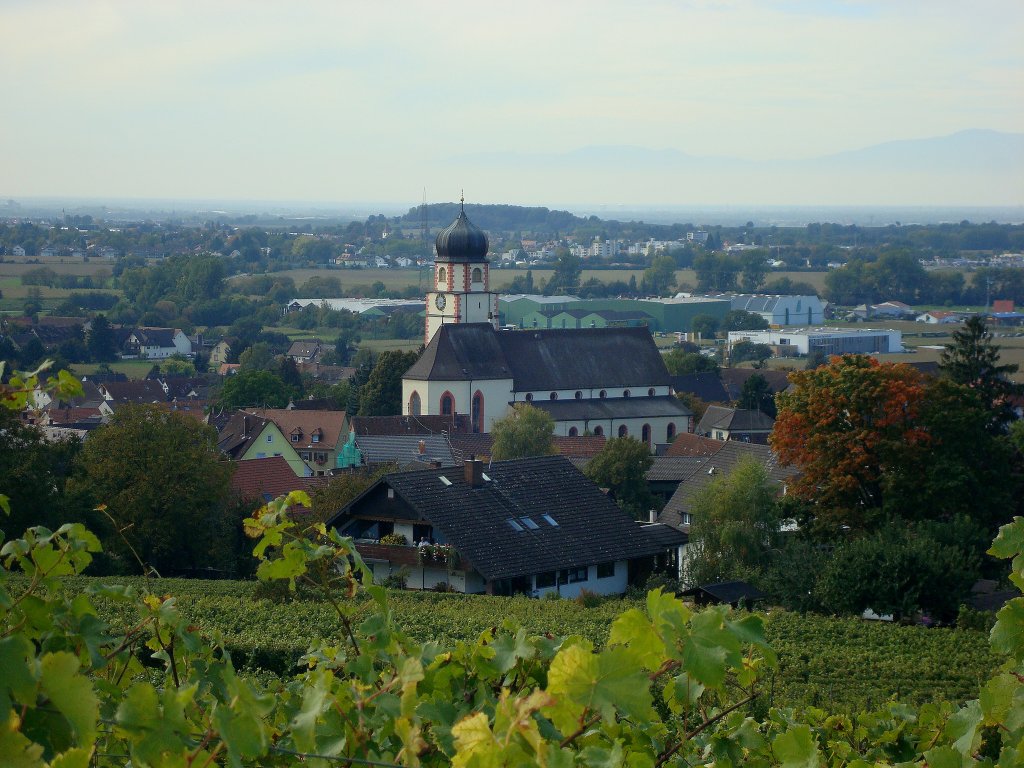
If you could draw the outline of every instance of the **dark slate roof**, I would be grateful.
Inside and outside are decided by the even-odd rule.
[[[515,391],[525,391],[664,386],[671,382],[661,356],[648,330],[644,328],[539,329],[497,332],[489,323],[475,324],[450,324],[441,326],[417,362],[408,370],[403,378],[418,380],[454,381],[512,378]]]
[[[454,324],[442,325],[417,361],[402,377],[407,379],[460,381],[470,379],[510,379],[513,374],[499,339],[512,333],[510,332],[497,333],[489,323],[474,324]]]
[[[161,384],[157,381],[144,379],[124,382],[118,382],[114,381],[104,384],[103,388],[114,403],[143,403],[166,402],[168,398]]]
[[[680,481],[691,476],[704,462],[704,458],[697,456],[655,456],[651,467],[645,475],[647,481]]]
[[[774,425],[774,419],[758,410],[728,408],[719,406],[709,406],[695,429],[698,434],[707,435],[714,429],[743,432],[770,432]]]
[[[671,377],[671,385],[674,392],[679,393],[685,392],[695,395],[705,402],[731,402],[731,397],[718,374],[714,372],[703,372]]]
[[[692,415],[692,411],[680,401],[672,396],[639,397],[572,400],[535,400],[530,404],[550,414],[555,421],[626,419],[665,417],[687,418]]]
[[[271,420],[240,411],[236,411],[219,431],[218,438],[218,449],[233,459],[240,459]]]
[[[175,346],[174,343],[175,330],[168,328],[140,327],[135,330],[135,335],[144,346],[155,346],[166,348]]]
[[[749,601],[764,599],[766,595],[755,587],[743,581],[730,581],[694,587],[683,592],[683,596],[696,596],[700,594],[704,594],[719,603],[735,604],[742,600]]]
[[[475,489],[465,481],[463,466],[390,474],[339,512],[329,523],[336,526],[348,515],[373,518],[384,510],[372,502],[383,497],[374,488],[384,485],[393,489],[398,502],[407,506],[419,518],[430,522],[484,578],[492,580],[658,554],[685,542],[683,535],[664,526],[647,526],[636,523],[564,457],[554,456],[496,462],[483,468],[488,479]],[[529,518],[539,527],[516,531],[507,521],[513,518]],[[558,523],[554,527],[541,516],[546,514]]]

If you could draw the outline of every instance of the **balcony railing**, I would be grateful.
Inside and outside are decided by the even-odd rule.
[[[356,549],[364,559],[385,560],[393,564],[412,566],[420,566],[438,568],[449,568],[453,570],[469,570],[472,566],[463,558],[456,553],[454,561],[450,564],[444,559],[439,560],[427,556],[425,551],[422,556],[417,546],[404,545],[385,545],[375,541],[356,540]]]

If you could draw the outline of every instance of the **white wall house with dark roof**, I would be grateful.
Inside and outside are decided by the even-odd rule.
[[[525,593],[537,596],[553,593],[572,599],[585,590],[599,594],[622,594],[632,578],[641,583],[654,566],[677,567],[687,535],[667,525],[637,523],[563,456],[551,456],[483,464],[470,460],[463,465],[389,474],[344,507],[327,523],[354,539],[357,549],[379,582],[401,571],[408,574],[407,588],[430,589],[443,581],[456,591],[504,595]]]

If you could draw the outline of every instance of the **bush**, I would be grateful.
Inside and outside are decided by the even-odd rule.
[[[399,546],[408,546],[408,541],[405,535],[401,534],[390,533],[385,535],[380,538],[380,544],[384,545]]]
[[[987,633],[991,631],[995,624],[996,620],[996,616],[995,612],[978,610],[961,604],[956,620],[956,628],[960,630],[970,630],[983,632]]]
[[[596,593],[586,589],[582,589],[579,594],[574,600],[575,603],[585,608],[595,608],[600,606],[602,602],[602,597]]]
[[[395,589],[406,589],[408,579],[410,572],[408,568],[404,566],[398,570],[393,572],[386,578],[382,581],[382,586]]]

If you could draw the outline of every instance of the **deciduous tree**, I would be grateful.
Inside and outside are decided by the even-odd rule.
[[[502,460],[550,455],[555,453],[554,438],[554,422],[551,416],[542,410],[524,403],[520,403],[513,406],[507,416],[492,423],[491,432],[493,438],[492,455],[493,460]]]
[[[782,462],[796,465],[802,471],[791,487],[792,492],[815,505],[816,525],[827,528],[846,526],[858,531],[867,528],[880,516],[886,493],[893,484],[913,475],[932,440],[920,417],[925,403],[925,382],[918,371],[903,364],[882,363],[863,355],[834,356],[828,366],[790,374],[792,386],[777,397],[779,411],[770,441]]]
[[[743,459],[727,474],[717,476],[696,493],[690,505],[693,521],[690,528],[691,554],[687,562],[687,583],[698,584],[756,577],[768,566],[772,553],[778,546],[780,535],[780,522],[776,493],[762,464],[751,456]]]
[[[648,446],[632,437],[626,436],[608,439],[602,450],[587,463],[584,472],[593,482],[603,488],[607,488],[620,507],[638,519],[646,519],[649,510],[657,506],[657,501],[648,488],[646,473],[654,463]]]
[[[224,408],[259,407],[281,408],[287,405],[292,393],[289,387],[276,374],[263,370],[246,371],[226,377],[218,398],[218,404]]]
[[[118,409],[107,424],[93,432],[74,461],[79,473],[67,484],[71,490],[86,493],[98,504],[103,504],[120,534],[109,535],[104,548],[118,554],[125,570],[139,570],[136,555],[144,564],[164,573],[213,566],[220,556],[223,515],[232,468],[216,448],[216,430],[190,417],[162,410],[154,405],[129,405]]]

